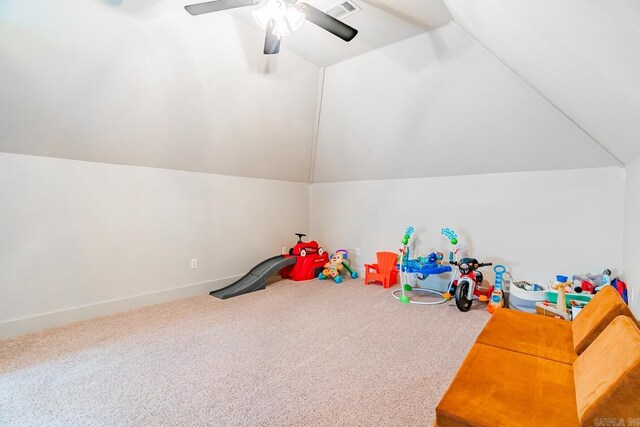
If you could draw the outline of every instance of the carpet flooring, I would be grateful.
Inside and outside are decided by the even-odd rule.
[[[432,426],[435,408],[464,357],[488,318],[484,304],[476,304],[469,313],[459,312],[453,303],[432,306],[404,305],[393,299],[389,291],[375,285],[364,286],[359,278],[338,284],[328,281],[293,282],[283,281],[272,284],[266,290],[223,301],[206,295],[85,321],[0,342],[0,425],[5,426],[396,426]]]

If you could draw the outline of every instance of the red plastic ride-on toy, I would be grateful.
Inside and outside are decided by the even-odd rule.
[[[298,241],[294,247],[290,249],[288,257],[296,257],[296,264],[285,268],[281,272],[282,278],[289,278],[296,281],[310,280],[316,278],[329,260],[327,252],[315,241],[303,242],[301,239],[307,235],[300,233],[294,233],[298,237]]]
[[[493,263],[481,263],[473,258],[462,258],[461,260],[452,263],[458,267],[458,271],[451,283],[448,291],[444,296],[449,299],[454,294],[456,305],[460,311],[466,312],[471,309],[474,296],[478,298],[480,302],[488,302],[495,287],[491,286],[485,290],[481,288],[483,281],[483,273],[477,270],[482,267],[491,266]]]
[[[296,236],[298,236],[298,241],[294,247],[289,249],[289,255],[292,255],[304,257],[308,255],[316,254],[322,256],[325,252],[323,248],[315,241],[305,242],[302,241],[302,237],[306,237],[306,235],[301,233],[295,233]]]

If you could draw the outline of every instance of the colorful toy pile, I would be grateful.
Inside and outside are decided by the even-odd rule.
[[[433,251],[426,256],[411,257],[410,242],[415,233],[414,227],[408,226],[403,237],[399,255],[393,252],[377,252],[377,264],[365,264],[365,285],[377,281],[385,288],[395,286],[399,276],[401,287],[392,292],[394,298],[405,304],[436,305],[455,299],[455,304],[460,311],[465,312],[470,310],[474,301],[487,302],[486,310],[493,314],[496,310],[506,305],[503,284],[510,285],[508,296],[509,308],[570,320],[589,302],[592,296],[605,287],[611,286],[618,292],[624,302],[628,303],[626,283],[617,278],[612,278],[612,270],[606,269],[600,274],[575,274],[570,278],[559,274],[554,282],[547,284],[530,283],[526,281],[513,279],[505,266],[497,265],[493,268],[495,275],[495,286],[488,285],[480,268],[494,265],[490,262],[481,262],[471,257],[458,258],[461,251],[458,235],[452,228],[441,228],[441,235],[446,237],[451,245],[447,264],[443,252]],[[240,279],[224,288],[209,293],[222,300],[265,288],[269,277],[279,272],[282,277],[298,281],[310,280],[316,277],[321,280],[330,279],[339,284],[343,282],[343,275],[346,271],[352,279],[358,278],[358,273],[352,268],[347,249],[339,249],[330,255],[315,241],[302,241],[306,234],[296,233],[298,240],[288,253],[272,257],[258,264]],[[447,285],[446,293],[420,285],[411,286],[418,281],[424,281],[430,276],[440,276],[448,273],[448,280],[430,282],[439,286]],[[505,282],[504,274],[509,274],[509,281]]]
[[[400,273],[402,288],[393,292],[393,296],[401,302],[428,305],[442,304],[454,298],[458,309],[464,312],[469,311],[475,298],[486,303],[491,296],[492,303],[487,309],[492,313],[498,308],[503,306],[503,300],[501,284],[502,275],[507,269],[501,265],[500,282],[500,288],[495,291],[493,286],[483,287],[484,276],[478,269],[492,265],[491,263],[481,263],[474,258],[463,258],[458,261],[457,257],[460,251],[458,237],[455,231],[449,228],[443,228],[440,233],[448,239],[451,245],[451,249],[449,253],[449,265],[443,265],[444,254],[437,252],[432,252],[426,257],[410,258],[409,242],[415,231],[413,227],[408,227],[402,240],[403,245],[400,251],[398,269]],[[446,293],[441,293],[435,290],[411,287],[408,279],[411,274],[421,280],[423,280],[430,275],[437,275],[450,272],[449,285]],[[436,301],[422,301],[409,297],[420,293],[432,296],[440,296]]]
[[[571,279],[567,276],[560,275],[556,276],[556,280],[553,284],[549,285],[550,290],[546,294],[546,298],[542,301],[535,303],[536,312],[543,315],[571,320],[577,316],[581,309],[591,300],[592,296],[606,286],[611,286],[618,292],[625,303],[628,303],[627,297],[626,284],[619,279],[611,279],[612,271],[607,269],[601,274],[581,274],[573,275]]]

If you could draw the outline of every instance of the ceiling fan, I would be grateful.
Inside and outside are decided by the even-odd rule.
[[[185,6],[185,10],[192,15],[197,15],[236,8],[252,6],[260,6],[252,11],[253,18],[261,28],[266,30],[264,54],[277,54],[280,49],[281,38],[289,35],[291,31],[295,31],[301,27],[305,20],[309,21],[331,33],[347,42],[351,41],[357,34],[357,30],[316,8],[304,2],[298,2],[298,0],[214,0]]]

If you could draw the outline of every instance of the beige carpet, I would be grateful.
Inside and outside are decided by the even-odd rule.
[[[460,313],[452,303],[436,306],[404,305],[393,299],[389,291],[374,285],[365,287],[360,280],[346,280],[341,286],[324,280],[301,283],[282,281],[269,286],[266,290],[224,301],[203,296],[96,319],[0,342],[0,426],[273,426],[369,425],[373,426],[432,425],[436,405],[489,315],[479,303],[468,313]]]

